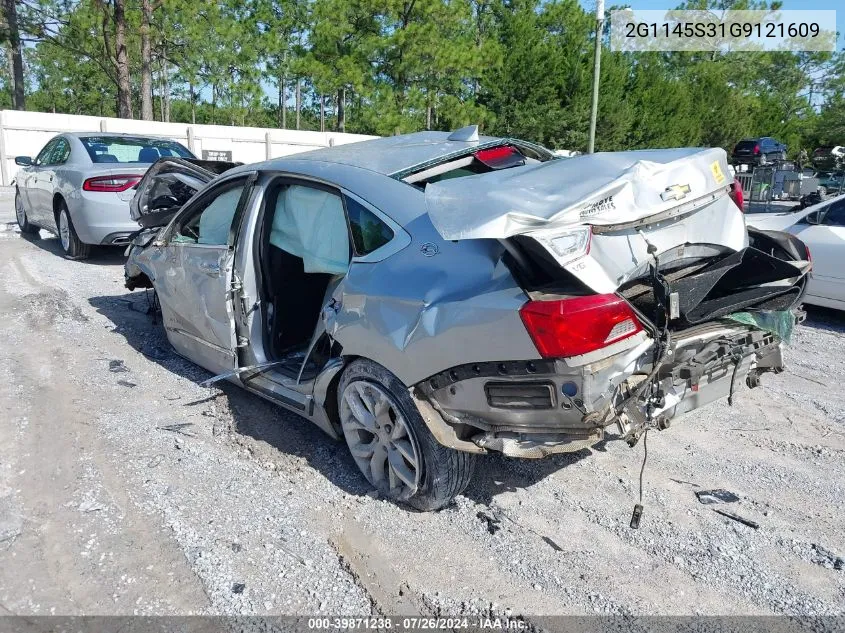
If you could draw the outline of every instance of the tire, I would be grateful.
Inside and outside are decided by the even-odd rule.
[[[338,388],[338,410],[344,436],[354,460],[365,477],[384,496],[422,511],[438,510],[448,504],[465,489],[472,477],[477,455],[453,450],[438,443],[427,427],[407,389],[398,378],[380,365],[364,358],[351,363],[342,374]]]
[[[56,220],[57,226],[59,230],[59,237],[61,245],[68,259],[78,260],[87,259],[90,255],[90,245],[81,242],[75,230],[66,203],[60,202]]]
[[[16,190],[15,201],[16,220],[22,234],[24,234],[34,238],[40,237],[39,231],[39,227],[29,222],[26,211],[19,193]]]

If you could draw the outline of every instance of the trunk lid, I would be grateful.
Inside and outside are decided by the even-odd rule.
[[[550,260],[573,275],[596,293],[611,293],[653,261],[650,246],[666,261],[738,251],[748,245],[743,216],[728,195],[729,177],[725,151],[718,149],[674,149],[595,154],[434,183],[426,187],[426,203],[433,225],[446,240],[485,238],[499,239],[526,247],[531,258]]]
[[[130,216],[144,228],[152,228],[166,225],[180,208],[216,176],[238,165],[238,163],[169,157],[160,159],[149,168],[143,178],[136,187],[130,205]]]
[[[728,195],[731,178],[724,149],[675,149],[596,154],[428,184],[425,194],[428,211],[435,228],[446,239],[500,239],[522,273],[522,287],[551,294],[621,293],[650,317],[658,306],[669,311],[669,295],[675,293],[673,319],[687,323],[707,321],[741,308],[785,309],[799,299],[809,264],[793,254],[776,256],[767,244],[764,250],[750,246],[743,215]],[[574,278],[576,284],[558,284]],[[541,272],[526,283],[532,272]]]
[[[705,202],[725,191],[731,182],[725,151],[718,149],[697,149],[693,148],[593,154],[547,162],[433,183],[427,186],[425,194],[428,213],[439,233],[447,240],[479,238],[504,238],[539,230],[574,228],[580,226],[610,226],[637,222],[678,210],[693,201]]]

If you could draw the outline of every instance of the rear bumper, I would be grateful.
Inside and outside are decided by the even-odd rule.
[[[129,201],[121,199],[119,193],[105,192],[93,192],[79,191],[77,196],[68,202],[69,209],[75,230],[81,241],[88,244],[101,245],[124,245],[128,243],[128,236],[138,231],[138,224],[131,220],[129,213]]]
[[[761,164],[763,155],[731,155],[731,162],[734,164],[738,164],[757,165]]]
[[[776,335],[744,325],[716,322],[692,328],[673,342],[671,358],[680,359],[663,365],[654,382],[660,393],[661,406],[656,407],[635,393],[653,369],[653,342],[650,338],[634,339],[630,348],[599,360],[572,367],[566,360],[519,361],[465,365],[438,374],[415,387],[416,398],[429,408],[422,416],[442,444],[461,450],[501,452],[512,457],[541,458],[551,454],[578,451],[605,439],[607,432],[633,442],[647,426],[667,427],[671,421],[714,401],[730,396],[745,386],[757,386],[761,372],[782,372],[781,341]]]

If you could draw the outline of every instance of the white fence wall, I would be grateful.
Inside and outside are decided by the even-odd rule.
[[[233,161],[252,163],[314,149],[375,138],[371,136],[330,132],[320,132],[213,125],[195,125],[73,115],[3,110],[0,115],[0,184],[8,186],[19,168],[14,162],[15,155],[35,156],[50,138],[61,132],[119,132],[166,138],[181,142],[192,150],[199,158],[204,150],[231,151]]]

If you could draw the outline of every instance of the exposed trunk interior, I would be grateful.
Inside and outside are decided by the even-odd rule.
[[[716,245],[695,245],[711,255],[681,258],[659,266],[659,275],[656,279],[648,267],[619,287],[618,292],[654,324],[670,320],[670,329],[677,330],[723,317],[742,310],[788,310],[796,304],[804,290],[809,257],[805,245],[795,237],[781,232],[760,231],[749,228],[749,247],[736,252],[726,252]],[[558,265],[545,249],[535,241],[522,235],[502,241],[506,251],[504,259],[523,289],[534,299],[550,295],[573,296],[593,294],[592,290]],[[675,312],[669,319],[670,301],[676,301]]]
[[[674,330],[714,320],[742,310],[759,310],[776,311],[787,310],[796,304],[803,292],[806,281],[806,265],[800,264],[808,259],[806,248],[800,241],[789,235],[777,232],[765,232],[749,229],[750,246],[744,249],[724,256],[699,259],[675,260],[669,268],[660,267],[660,277],[656,282],[653,275],[641,276],[622,285],[618,291],[646,316],[660,322],[665,311],[672,310],[669,327]],[[672,294],[676,296],[674,309],[670,308]]]

